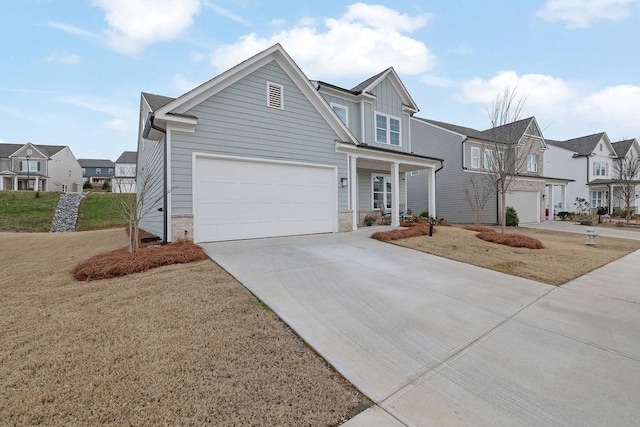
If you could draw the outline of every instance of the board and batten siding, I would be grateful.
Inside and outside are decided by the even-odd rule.
[[[348,121],[347,125],[350,131],[361,141],[361,122],[360,103],[349,101],[345,99],[332,95],[320,92],[322,96],[329,105],[332,103],[340,105],[347,107],[348,111]]]
[[[140,197],[143,192],[146,203],[145,210],[147,212],[140,221],[140,228],[159,237],[163,238],[164,228],[164,212],[157,210],[163,207],[164,201],[164,153],[165,141],[166,135],[160,140],[143,139],[141,136],[138,145],[138,159],[136,197]],[[140,136],[144,125],[144,120],[149,112],[146,102],[142,102],[140,126]]]
[[[470,188],[470,179],[476,174],[463,169],[463,147],[469,151],[468,144],[463,144],[464,137],[417,119],[411,119],[411,132],[412,150],[416,154],[444,159],[444,168],[436,173],[436,196],[437,216],[445,218],[448,222],[471,223],[475,221],[474,215],[465,193],[465,189]],[[415,214],[428,209],[428,180],[422,170],[418,176],[411,176],[407,173],[408,201],[408,206]],[[487,203],[481,218],[481,223],[495,223],[497,218],[497,196],[492,196]],[[469,162],[469,154],[466,158]],[[415,194],[419,192],[419,198]]]
[[[371,91],[377,97],[370,105],[370,113],[365,115],[365,126],[371,131],[366,134],[366,142],[373,146],[381,147],[387,149],[407,153],[411,152],[410,147],[410,115],[403,113],[403,104],[402,99],[387,76]],[[377,112],[396,117],[400,119],[401,133],[401,145],[400,147],[389,144],[380,144],[375,141],[375,113]]]
[[[198,118],[195,132],[171,131],[171,186],[172,214],[192,214],[192,152],[244,157],[272,159],[337,166],[338,178],[347,176],[347,156],[335,152],[335,141],[339,138],[315,108],[276,62],[272,61],[186,112]],[[283,85],[283,110],[267,107],[267,82]],[[338,210],[347,210],[348,187],[338,187]]]

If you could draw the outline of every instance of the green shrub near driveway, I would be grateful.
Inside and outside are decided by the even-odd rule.
[[[505,214],[505,220],[506,226],[518,226],[519,224],[519,220],[518,215],[515,209],[515,208],[507,206]]]
[[[60,196],[58,192],[11,191],[0,191],[0,231],[41,232],[49,232],[53,218]]]
[[[76,227],[76,231],[83,231],[122,227],[126,226],[127,222],[124,218],[121,207],[123,202],[131,198],[135,198],[135,194],[111,193],[91,192],[81,203],[79,209]]]

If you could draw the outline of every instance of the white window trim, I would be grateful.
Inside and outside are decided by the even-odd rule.
[[[420,172],[419,170],[415,170],[410,172],[410,176],[417,176],[421,173]]]
[[[605,192],[601,190],[592,190],[591,193],[591,200],[592,208],[596,208],[599,207],[604,206],[605,202]],[[596,203],[596,200],[600,199],[600,204]],[[600,193],[600,197],[597,196],[598,193]]]
[[[36,160],[22,160],[22,171],[25,172],[38,172],[38,161]]]
[[[398,117],[376,111],[374,111],[374,139],[376,143],[388,145],[396,147],[402,147],[402,120]],[[378,115],[386,118],[387,126],[386,132],[386,136],[387,142],[383,142],[378,140],[377,135],[377,129],[378,131],[377,122],[377,117]],[[390,123],[390,119],[398,120],[399,130],[398,134],[399,144],[397,145],[391,144],[391,140],[390,136],[391,134]]]
[[[102,171],[101,169],[103,168],[95,168],[95,172],[98,176],[99,175],[103,172]]]
[[[538,155],[536,154],[529,154],[527,158],[527,171],[537,173],[538,171]],[[531,161],[535,158],[535,162]]]
[[[335,103],[330,103],[330,107],[333,109],[336,108],[343,109],[345,112],[345,120],[344,124],[348,126],[349,120],[349,110],[347,106],[341,104]]]
[[[372,209],[380,209],[375,207],[373,178],[378,177],[383,177],[383,189],[384,187],[383,195],[383,202],[385,205],[385,209],[391,209],[387,207],[388,203],[387,198],[386,183],[387,179],[391,183],[391,175],[382,173],[372,173],[370,178],[371,188],[371,205]],[[393,198],[393,193],[392,196]]]
[[[271,108],[277,109],[284,110],[284,89],[283,85],[267,81],[266,85],[266,89],[267,97],[266,102],[268,107]],[[279,107],[274,105],[270,102],[271,98],[271,87],[278,87],[280,90],[280,105]]]
[[[470,147],[470,168],[473,169],[480,169],[480,148],[478,147]],[[476,157],[475,155],[475,159],[477,159],[477,165],[474,166],[474,151],[477,155]]]

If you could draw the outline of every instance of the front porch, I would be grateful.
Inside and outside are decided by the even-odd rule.
[[[39,191],[47,191],[47,178],[40,175],[26,175],[11,173],[13,174],[0,176],[0,191],[36,190]]]
[[[436,168],[442,165],[440,159],[375,148],[363,145],[357,146],[339,143],[337,148],[338,152],[345,152],[348,157],[348,176],[344,183],[349,187],[348,208],[352,213],[352,231],[363,225],[363,220],[367,215],[379,216],[382,208],[391,211],[390,226],[399,226],[401,219],[401,210],[405,209],[407,205],[406,174],[415,170],[425,170],[428,183],[428,208],[431,216],[436,216],[435,179]]]

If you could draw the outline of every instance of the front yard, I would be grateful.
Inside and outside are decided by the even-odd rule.
[[[561,285],[640,248],[640,241],[633,240],[598,237],[596,246],[585,245],[585,235],[524,228],[508,229],[508,233],[516,233],[537,238],[544,244],[545,249],[534,249],[514,248],[484,241],[476,237],[476,232],[463,229],[459,227],[445,227],[439,226],[436,233],[431,237],[423,236],[404,239],[392,242],[399,245],[447,258],[554,285]]]
[[[372,403],[329,366],[282,322],[224,270],[209,260],[188,264],[168,266],[119,278],[89,282],[76,282],[72,276],[73,267],[82,259],[126,245],[126,235],[122,229],[84,232],[47,234],[1,233],[0,258],[6,267],[0,280],[0,417],[3,425],[209,425],[320,426],[339,425]]]

